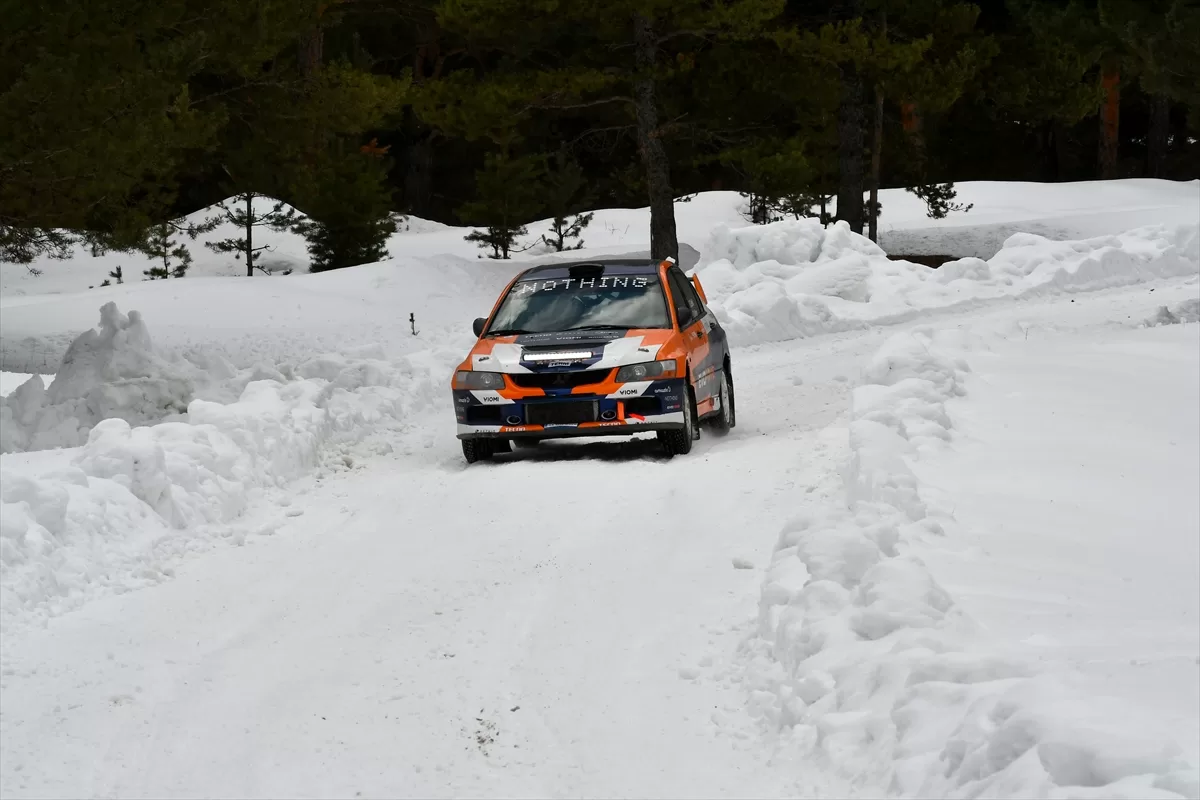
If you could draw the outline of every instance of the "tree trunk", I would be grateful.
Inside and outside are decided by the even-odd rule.
[[[252,209],[252,205],[253,195],[248,192],[245,197],[246,209],[245,232],[246,243],[247,277],[253,277],[254,263],[253,235],[252,235],[254,219]]]
[[[879,194],[882,160],[884,109],[884,96],[881,84],[876,84],[874,88],[874,114],[871,147],[871,165],[868,179],[869,201],[868,207],[869,221],[868,235],[873,242],[878,242]],[[887,29],[886,8],[881,6],[874,19],[877,32],[886,35]]]
[[[847,221],[854,232],[862,234],[864,225],[864,142],[865,134],[864,89],[861,77],[853,63],[841,66],[842,94],[838,113],[839,161],[839,184],[837,200],[837,219]]]
[[[633,16],[636,76],[633,87],[633,99],[636,113],[638,146],[647,183],[651,218],[651,255],[653,259],[678,258],[679,250],[673,203],[669,161],[658,131],[658,114],[654,71],[657,58],[657,48],[655,32],[649,19],[639,13]]]
[[[323,58],[323,30],[321,22],[324,7],[318,2],[312,27],[301,35],[298,44],[298,67],[307,92],[311,92],[320,76]],[[305,159],[309,165],[315,164],[322,144],[317,124],[314,122],[306,132]]]
[[[1117,177],[1120,98],[1120,72],[1117,66],[1106,66],[1103,70],[1101,79],[1104,92],[1104,99],[1100,113],[1099,170],[1101,179],[1113,179]]]
[[[1038,136],[1040,155],[1039,179],[1043,182],[1052,182],[1057,180],[1058,170],[1055,151],[1056,141],[1056,133],[1053,121],[1046,121],[1040,129]]]
[[[323,31],[320,18],[323,10],[318,6],[317,15],[312,28],[301,35],[298,50],[298,57],[301,74],[306,82],[313,83],[319,74],[323,58]]]
[[[869,205],[869,238],[874,242],[878,243],[879,195],[882,159],[884,108],[884,97],[881,86],[876,85],[875,90],[875,101],[870,174],[868,182],[870,200]]]
[[[1170,130],[1170,100],[1165,96],[1158,94],[1153,94],[1150,99],[1151,104],[1148,137],[1147,172],[1149,177],[1156,178],[1165,178],[1167,174],[1167,160]]]
[[[1069,163],[1069,156],[1066,126],[1061,120],[1055,119],[1052,124],[1052,130],[1055,166],[1055,181],[1068,181]]]
[[[434,151],[433,142],[434,135],[431,131],[408,148],[403,195],[408,212],[419,217],[428,217],[432,195]]]

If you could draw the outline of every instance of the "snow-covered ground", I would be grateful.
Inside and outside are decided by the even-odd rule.
[[[1193,324],[1134,331],[1120,326],[1063,334],[1039,329],[969,357],[974,372],[965,381],[967,396],[947,403],[959,440],[916,468],[927,502],[954,514],[941,539],[928,539],[920,550],[937,580],[982,627],[1014,647],[1024,658],[1070,668],[1075,689],[1086,696],[1126,699],[1126,714],[1105,722],[1105,728],[1138,725],[1136,737],[1175,739],[1187,754],[1200,752],[1200,731],[1194,711],[1200,706],[1200,592],[1196,579],[1200,556],[1200,333]]]
[[[332,274],[246,279],[201,277],[53,295],[0,293],[0,347],[48,352],[49,367],[6,354],[5,368],[52,372],[74,338],[101,321],[47,389],[2,387],[6,442],[0,476],[0,794],[7,796],[964,796],[1195,797],[1200,795],[1200,512],[1200,339],[1196,184],[1115,183],[1087,190],[1143,195],[1124,205],[1045,187],[992,185],[1024,199],[976,228],[952,229],[931,252],[991,236],[985,225],[1074,216],[1080,241],[1017,236],[998,252],[934,270],[894,261],[847,231],[797,223],[739,230],[735,206],[719,192],[681,204],[681,234],[699,254],[699,276],[734,338],[740,426],[726,440],[704,439],[691,455],[666,461],[651,440],[548,444],[466,469],[455,442],[445,380],[471,338],[469,324],[522,262],[479,261],[456,229],[429,228],[393,242],[391,261]],[[601,221],[594,253],[644,249],[644,212],[613,210]],[[1105,229],[1114,204],[1132,224]]]

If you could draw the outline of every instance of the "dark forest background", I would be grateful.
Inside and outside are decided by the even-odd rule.
[[[400,212],[453,224],[483,225],[497,236],[535,218],[570,215],[591,207],[652,206],[651,245],[657,257],[677,253],[671,200],[698,191],[727,188],[748,194],[757,221],[832,207],[857,230],[872,233],[873,188],[912,186],[936,208],[953,202],[953,180],[1060,181],[1127,177],[1196,178],[1200,170],[1200,4],[1195,0],[840,0],[44,0],[0,0],[0,259],[26,262],[82,237],[96,249],[146,247],[150,233],[231,195],[278,197],[306,216],[264,222],[301,227],[313,247],[315,269],[373,261]]]

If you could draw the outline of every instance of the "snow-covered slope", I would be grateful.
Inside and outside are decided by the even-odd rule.
[[[711,225],[691,228],[708,296],[734,334],[739,426],[727,439],[704,438],[690,456],[665,461],[651,442],[552,443],[465,470],[454,440],[445,379],[501,284],[524,264],[438,254],[457,230],[426,229],[391,261],[330,274],[256,279],[192,278],[67,294],[0,297],[0,347],[39,346],[53,369],[73,339],[84,337],[49,389],[19,389],[5,399],[5,429],[31,410],[70,428],[80,447],[0,455],[0,693],[0,794],[162,796],[989,796],[1192,797],[1200,793],[1194,588],[1200,580],[1194,490],[1200,443],[1195,421],[1200,340],[1194,318],[1200,292],[1196,229],[1163,225],[1066,243],[1019,235],[988,260],[964,259],[938,271],[887,259],[862,237],[801,222],[747,229],[718,195],[699,196]],[[615,232],[592,253],[639,247]],[[172,399],[155,426],[152,401]]]
[[[954,184],[958,194],[955,202],[972,206],[969,211],[953,212],[942,220],[929,220],[923,203],[911,193],[893,190],[881,192],[880,244],[887,252],[906,255],[939,254],[961,257],[991,258],[1014,233],[1031,233],[1055,240],[1086,239],[1111,235],[1139,227],[1161,225],[1170,227],[1195,224],[1200,217],[1200,181],[1174,182],[1149,179],[1126,180],[1061,183],[1003,182],[980,181]]]
[[[1094,238],[1148,225],[1176,226],[1196,223],[1200,216],[1200,181],[1180,182],[1144,179],[1048,184],[1012,182],[966,182],[957,184],[958,201],[972,206],[969,211],[955,211],[942,220],[930,220],[924,203],[901,188],[881,191],[880,245],[888,253],[903,255],[931,254],[990,259],[1013,233],[1033,233],[1057,240]],[[30,265],[43,274],[35,276],[23,265],[0,263],[0,297],[33,294],[81,292],[100,285],[117,265],[122,266],[126,282],[140,282],[150,263],[143,255],[113,252],[95,258],[84,248],[75,248],[75,258],[64,261],[43,258]],[[691,196],[676,203],[677,224],[684,266],[693,266],[688,255],[702,247],[715,228],[746,225],[746,200],[736,192],[716,191]],[[390,258],[400,260],[451,255],[475,261],[483,252],[462,238],[472,230],[404,216],[387,245]],[[598,209],[583,238],[590,252],[617,254],[646,250],[647,244],[647,209]],[[216,254],[204,245],[240,234],[228,223],[187,243],[194,260],[188,277],[244,276],[244,265],[229,254]],[[278,273],[291,269],[294,275],[307,271],[308,257],[301,236],[258,228],[254,237],[273,249],[263,253],[259,264]],[[549,219],[530,223],[526,243],[536,242],[549,228]],[[526,257],[552,256],[550,249],[540,243],[526,252]],[[187,217],[198,224],[214,215],[210,208]]]

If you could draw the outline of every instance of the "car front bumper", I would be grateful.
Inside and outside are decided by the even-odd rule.
[[[547,391],[544,395],[531,396],[501,391],[453,390],[458,439],[505,438],[540,439],[597,436],[627,436],[642,432],[681,429],[685,423],[682,402],[687,396],[684,379],[668,379],[621,386],[609,394]]]

